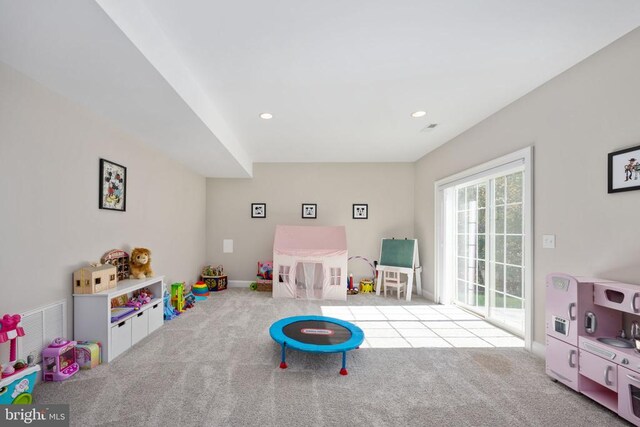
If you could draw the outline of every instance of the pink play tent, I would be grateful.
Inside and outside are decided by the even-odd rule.
[[[273,255],[273,298],[284,298],[346,300],[347,288],[346,284],[348,258],[345,226],[291,226],[277,225],[275,233]]]

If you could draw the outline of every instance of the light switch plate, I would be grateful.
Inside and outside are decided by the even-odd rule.
[[[233,240],[231,239],[223,239],[223,253],[233,253]]]
[[[550,249],[554,249],[555,247],[555,237],[554,233],[549,235],[543,235],[542,238],[542,244],[543,248]]]

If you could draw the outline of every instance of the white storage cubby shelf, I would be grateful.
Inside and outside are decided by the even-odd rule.
[[[131,279],[120,281],[117,287],[94,294],[74,294],[74,340],[100,341],[102,345],[102,363],[108,363],[164,324],[164,311],[163,298],[164,286],[163,281],[164,275],[150,278],[138,280]],[[153,295],[153,299],[139,309],[115,322],[111,322],[111,299],[127,294],[130,298],[132,292],[143,288],[149,288]]]

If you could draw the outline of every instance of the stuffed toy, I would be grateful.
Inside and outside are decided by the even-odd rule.
[[[258,262],[258,276],[266,280],[272,280],[273,272],[273,263],[272,261],[269,261],[265,262]]]
[[[130,273],[132,277],[136,279],[143,279],[148,277],[152,277],[154,273],[151,267],[151,253],[149,249],[143,248],[133,248],[130,259]]]

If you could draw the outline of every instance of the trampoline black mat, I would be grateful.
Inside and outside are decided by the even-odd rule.
[[[315,320],[306,320],[304,321],[299,321],[288,324],[282,328],[282,333],[289,338],[305,344],[324,345],[334,345],[343,343],[349,340],[353,334],[345,327],[334,323]]]

